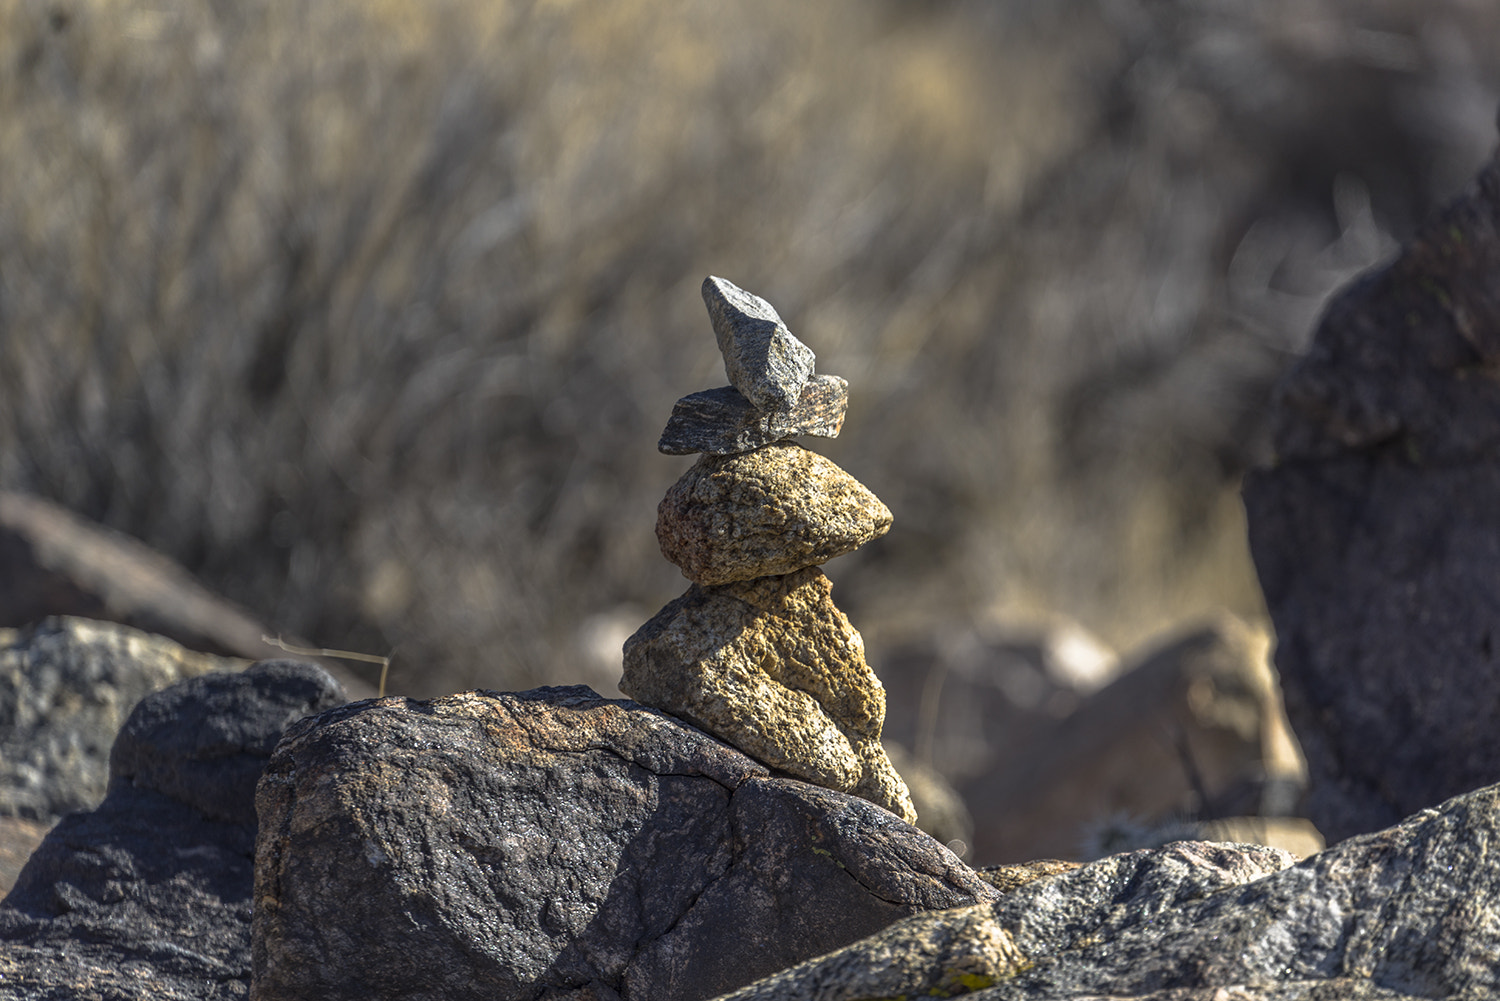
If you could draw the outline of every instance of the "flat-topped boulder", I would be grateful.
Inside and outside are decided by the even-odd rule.
[[[256,854],[253,999],[342,998],[526,999],[568,996],[663,1001],[707,998],[854,941],[915,912],[995,899],[999,893],[935,840],[865,800],[770,774],[763,764],[661,712],[575,686],[509,694],[475,692],[424,702],[395,698],[352,704],[296,724],[279,746],[259,788],[260,834]]]
[[[697,584],[712,585],[780,575],[827,562],[885,534],[892,522],[891,511],[870,491],[833,462],[792,442],[779,442],[740,456],[702,456],[670,489],[659,506],[656,532],[663,554]]]

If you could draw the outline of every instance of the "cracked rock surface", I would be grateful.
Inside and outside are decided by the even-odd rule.
[[[871,491],[829,460],[792,442],[781,442],[744,454],[724,457],[703,455],[669,490],[659,506],[656,533],[664,556],[697,584],[714,585],[788,573],[827,562],[887,533],[892,523],[892,513]]]
[[[604,700],[583,686],[509,694],[476,692],[423,702],[395,698],[344,706],[295,725],[278,748],[259,788],[254,940],[254,998],[546,998],[699,999],[713,996],[873,933],[912,913],[995,899],[997,892],[937,842],[863,800],[782,777],[696,729],[632,702]]]

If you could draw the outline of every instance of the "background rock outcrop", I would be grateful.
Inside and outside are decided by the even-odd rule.
[[[1191,822],[1246,819],[1227,828],[1306,853],[1321,841],[1298,817],[1306,770],[1283,710],[1265,631],[1223,614],[1119,659],[1090,643],[1073,624],[1024,642],[987,640],[975,635],[956,635],[950,649],[904,650],[903,682],[890,686],[887,734],[907,746],[924,748],[927,760],[952,777],[973,816],[972,862],[985,865],[1048,857],[1086,860],[1193,835]]]
[[[1305,749],[1311,776],[1310,817],[1332,840],[1379,828],[1447,797],[1500,779],[1500,735],[1487,708],[1500,703],[1500,591],[1493,585],[1500,560],[1500,214],[1500,159],[1492,159],[1466,194],[1428,223],[1395,262],[1363,279],[1333,301],[1310,349],[1280,386],[1276,398],[1276,464],[1247,478],[1245,493],[1252,549],[1278,636],[1277,660],[1289,714]]]
[[[241,670],[246,662],[191,651],[168,639],[118,625],[71,617],[50,618],[22,630],[0,630],[0,816],[16,816],[49,823],[69,811],[95,808],[104,797],[109,776],[109,752],[121,727],[143,697],[173,684],[208,672]]]
[[[914,912],[995,898],[997,892],[938,843],[865,800],[777,777],[745,755],[659,712],[574,687],[509,694],[475,692],[427,702],[393,699],[349,705],[295,725],[277,750],[259,790],[253,997],[260,1001],[305,998],[533,998],[545,989],[615,991],[625,1000],[706,998],[853,941]]]

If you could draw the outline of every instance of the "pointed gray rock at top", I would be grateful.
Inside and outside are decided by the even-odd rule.
[[[702,291],[731,384],[761,412],[786,413],[796,405],[803,387],[814,372],[815,358],[813,351],[795,337],[769,303],[724,279],[710,276],[703,282]]]

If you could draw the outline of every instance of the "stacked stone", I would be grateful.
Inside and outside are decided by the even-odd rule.
[[[694,582],[685,594],[667,605],[626,642],[621,690],[633,698],[682,718],[784,773],[873,801],[911,823],[916,820],[909,793],[880,744],[886,702],[882,685],[865,661],[862,638],[831,600],[831,583],[818,566],[886,533],[892,514],[871,492],[835,464],[788,439],[801,435],[837,437],[847,408],[847,381],[836,376],[814,375],[815,354],[792,334],[770,304],[721,278],[709,277],[702,288],[731,386],[688,395],[676,404],[658,446],[664,454],[703,454],[661,501],[656,530],[663,554]]]

